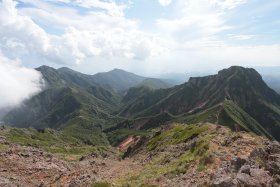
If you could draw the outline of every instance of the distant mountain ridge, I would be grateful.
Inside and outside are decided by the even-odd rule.
[[[88,75],[80,73],[69,68],[63,67],[64,68],[59,68],[57,71],[61,74],[63,79],[67,79],[75,82],[79,85],[83,85],[85,83],[83,82],[78,82],[82,80],[89,84],[97,85],[104,88],[118,93],[121,92],[127,91],[129,88],[134,87],[146,86],[152,89],[156,89],[172,87],[173,85],[167,81],[155,78],[149,78],[141,76],[119,69],[114,69],[110,71],[106,72],[103,72],[92,75]]]
[[[108,72],[98,73],[94,75],[92,75],[93,80],[98,83],[103,85],[104,87],[113,89],[114,90],[117,92],[126,90],[139,84],[147,78],[119,69],[115,69]]]
[[[172,119],[179,118],[186,120],[186,122],[199,121],[198,117],[203,121],[211,120],[211,122],[230,123],[233,127],[245,130],[253,129],[260,134],[269,134],[279,140],[280,126],[280,96],[266,85],[259,73],[253,69],[234,66],[220,71],[217,75],[213,75],[202,77],[191,78],[187,83],[164,90],[158,90],[152,91],[139,89],[130,90],[123,100],[125,104],[120,114],[129,118],[154,116],[162,113],[166,113],[170,114]],[[205,112],[212,108],[212,111]],[[255,127],[248,127],[253,124]]]
[[[163,89],[172,87],[173,86],[167,79],[166,81],[154,78],[147,78],[145,79],[137,85],[135,86],[138,87],[146,87],[150,89]]]
[[[119,117],[113,117],[115,112],[119,109],[121,97],[124,92],[131,87],[140,85],[139,84],[149,78],[142,77],[122,70],[115,69],[109,72],[92,75],[87,75],[65,67],[56,69],[46,66],[42,66],[36,69],[42,74],[46,84],[45,90],[26,101],[21,107],[14,109],[4,116],[3,120],[8,124],[18,127],[50,128],[63,130],[88,142],[93,142],[106,143],[107,141],[103,132],[104,124],[110,124],[110,121],[117,121]],[[163,81],[154,78],[155,85],[158,81],[163,87]]]

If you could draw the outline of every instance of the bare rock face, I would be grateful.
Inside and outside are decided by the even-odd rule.
[[[147,140],[146,137],[138,136],[132,135],[134,136],[130,136],[124,140],[124,141],[120,143],[119,148],[120,151],[124,152],[123,159],[131,155],[139,149],[146,141]]]
[[[248,158],[235,157],[229,162],[222,164],[213,178],[211,186],[216,187],[225,187],[229,186],[236,187],[241,187],[245,186],[252,187],[273,187],[279,185],[279,181],[277,181],[275,176],[279,176],[280,170],[280,143],[273,141],[275,142],[270,142],[263,148],[257,148],[253,150],[250,154]]]

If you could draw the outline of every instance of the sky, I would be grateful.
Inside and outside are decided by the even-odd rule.
[[[107,71],[114,68],[119,68],[142,74],[148,74],[169,73],[222,68],[232,65],[255,66],[280,66],[280,0],[274,0],[144,0],[15,0],[0,0],[0,49],[1,55],[9,59],[21,61],[22,65],[33,68],[44,64],[55,67],[67,66],[74,69],[91,74],[101,71]]]
[[[29,80],[32,89],[24,95],[29,96],[38,92],[38,88],[42,87],[41,77],[32,69],[41,65],[48,65],[56,68],[64,66],[89,74],[118,68],[144,75],[156,76],[161,74],[176,73],[182,73],[194,71],[214,71],[234,65],[239,65],[247,67],[280,66],[280,0],[275,0],[0,0],[0,72],[4,72],[18,81],[19,86]],[[0,82],[0,88],[8,82],[2,78]],[[26,78],[25,82],[21,82],[22,77]],[[8,72],[19,72],[14,74]]]

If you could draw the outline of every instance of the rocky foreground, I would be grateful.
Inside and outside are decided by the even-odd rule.
[[[66,161],[52,154],[46,152],[38,148],[26,146],[13,145],[9,145],[9,148],[0,153],[0,186],[8,186],[6,187],[20,186],[24,187],[29,186],[74,186],[90,186],[94,185],[95,181],[111,181],[126,174],[130,171],[125,168],[127,167],[137,170],[138,165],[129,159],[122,161],[120,161],[118,154],[114,148],[103,155],[96,155],[95,153],[82,157],[77,161]]]
[[[130,137],[121,143],[120,148],[110,148],[105,152],[101,154],[92,153],[82,156],[77,160],[65,159],[56,154],[52,154],[41,148],[33,145],[27,146],[20,145],[10,142],[8,138],[4,136],[0,136],[0,186],[86,186],[177,186],[202,186],[225,187],[245,186],[264,187],[280,186],[280,144],[275,141],[271,141],[266,138],[243,132],[233,132],[227,128],[221,126],[210,124],[200,124],[187,126],[178,124],[172,124],[162,128],[154,133],[153,137]]]

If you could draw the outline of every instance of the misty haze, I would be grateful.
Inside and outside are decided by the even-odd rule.
[[[240,187],[273,187],[280,186],[280,6],[280,1],[276,0],[126,0],[0,0],[0,187],[45,187],[49,186],[76,187]]]

